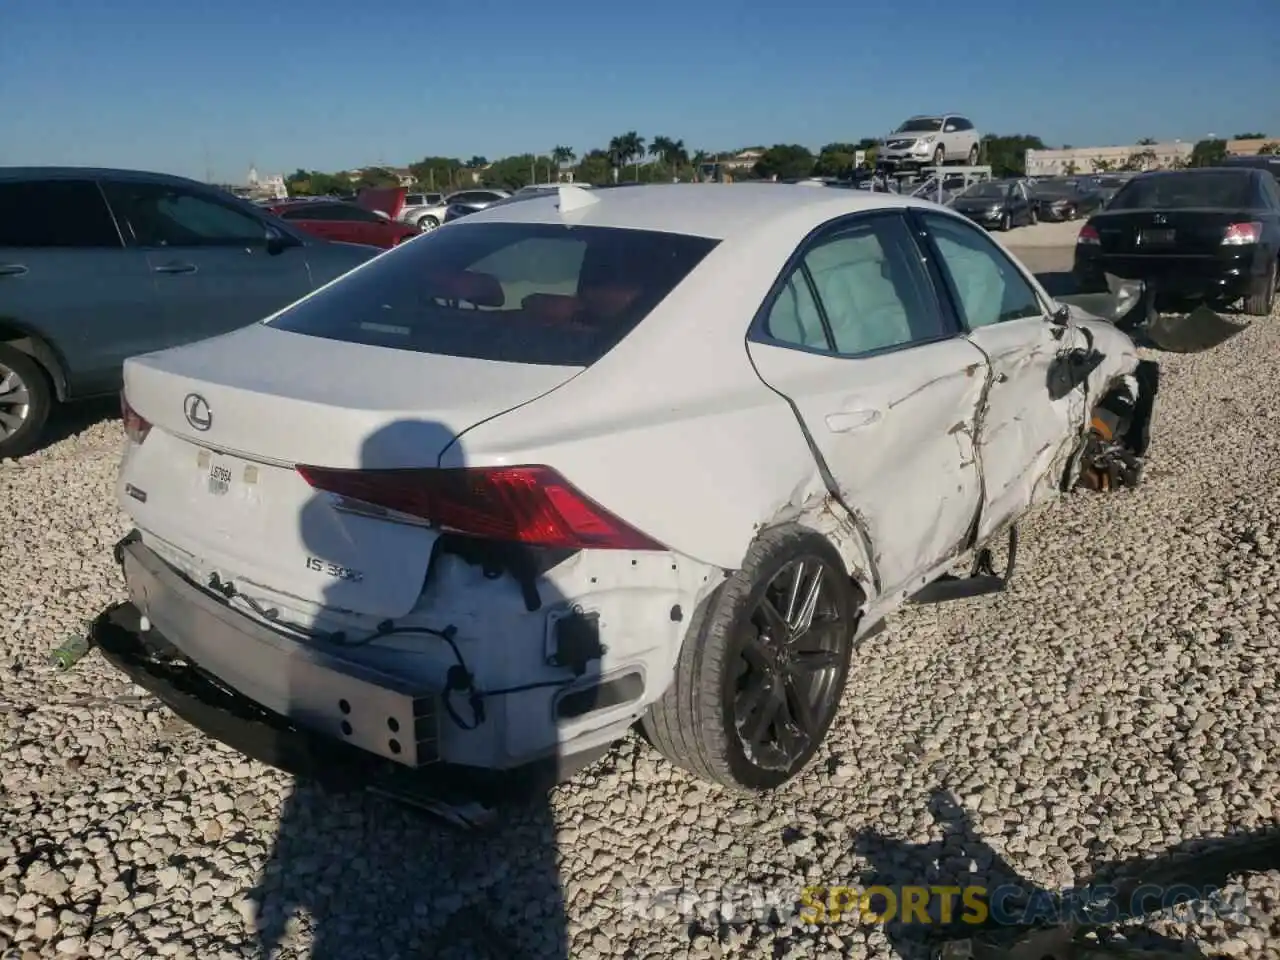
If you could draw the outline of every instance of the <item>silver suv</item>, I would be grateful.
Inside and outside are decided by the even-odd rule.
[[[945,163],[960,162],[972,166],[977,164],[980,150],[980,135],[969,118],[956,114],[913,116],[902,124],[878,146],[877,162],[890,167],[909,167],[940,166]]]

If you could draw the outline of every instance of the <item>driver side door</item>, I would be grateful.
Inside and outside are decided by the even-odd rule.
[[[1048,387],[1050,372],[1063,347],[1050,320],[1050,308],[1024,273],[986,232],[955,215],[916,212],[943,278],[943,285],[965,329],[968,341],[983,352],[991,372],[985,404],[978,417],[977,450],[983,484],[983,508],[977,531],[978,542],[982,543],[1036,503],[1052,496],[1059,486],[1085,420],[1084,399],[1078,390],[1052,401]]]
[[[145,253],[160,303],[160,324],[152,349],[162,349],[212,337],[260,320],[311,291],[311,284],[304,246],[294,245],[273,253],[267,247],[268,222],[212,193],[197,188],[151,181],[107,180],[102,185],[127,241]]]

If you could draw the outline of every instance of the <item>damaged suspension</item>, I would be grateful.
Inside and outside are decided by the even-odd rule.
[[[1094,409],[1082,452],[1078,485],[1086,489],[1105,492],[1124,487],[1136,487],[1142,482],[1144,463],[1142,458],[1133,451],[1128,444],[1137,411],[1136,383],[1125,382],[1123,389],[1112,390]]]

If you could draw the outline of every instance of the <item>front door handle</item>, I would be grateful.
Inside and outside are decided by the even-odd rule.
[[[153,272],[171,274],[188,274],[197,272],[197,266],[189,263],[174,262],[174,263],[163,264],[155,267]]]
[[[881,417],[880,411],[872,409],[859,409],[827,414],[825,420],[828,429],[835,433],[843,433],[867,427],[879,421]]]
[[[19,276],[27,274],[29,271],[25,265],[19,264],[0,264],[0,276]]]

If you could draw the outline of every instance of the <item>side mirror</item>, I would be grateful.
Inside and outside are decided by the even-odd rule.
[[[1057,326],[1065,326],[1069,324],[1071,317],[1071,312],[1069,306],[1065,304],[1058,304],[1052,313],[1048,317],[1049,322]]]
[[[290,247],[297,245],[297,241],[283,233],[273,225],[268,225],[265,232],[266,238],[266,249],[269,255],[276,256]]]

